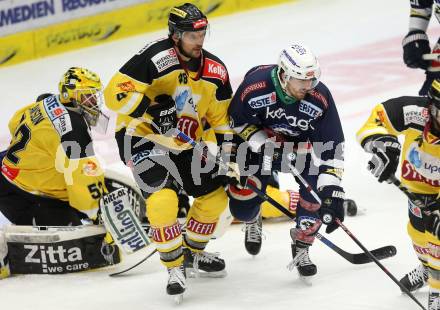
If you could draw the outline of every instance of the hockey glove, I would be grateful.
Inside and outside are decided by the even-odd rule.
[[[343,206],[345,195],[344,191],[341,187],[333,185],[329,185],[321,188],[318,192],[318,194],[321,200],[321,206],[319,211],[320,217],[323,223],[327,225],[326,233],[331,233],[340,226],[335,221],[337,217],[342,223],[344,220],[344,210]]]
[[[273,162],[281,163],[282,160],[287,160],[290,164],[296,160],[297,155],[295,151],[288,152],[284,152],[283,147],[271,140],[267,140],[266,143],[261,146],[259,153],[260,157],[259,160],[259,164],[261,168],[261,174],[266,175],[271,175],[272,171]],[[285,157],[283,159],[283,153]]]
[[[387,180],[395,174],[397,167],[399,163],[399,158],[401,149],[401,145],[396,137],[391,135],[381,135],[371,139],[365,143],[364,148],[367,152],[373,153],[372,157],[368,163],[367,169],[377,178],[380,183],[384,181],[391,182]]]
[[[402,42],[403,50],[403,59],[405,64],[410,68],[421,68],[426,70],[429,65],[429,61],[423,60],[423,54],[429,54],[431,50],[428,37],[424,31],[420,30],[413,30],[408,33],[405,37]]]
[[[171,96],[163,94],[155,97],[156,104],[150,104],[146,111],[152,118],[151,127],[154,133],[161,134],[166,134],[170,130],[176,128],[177,122],[177,118],[175,101]]]

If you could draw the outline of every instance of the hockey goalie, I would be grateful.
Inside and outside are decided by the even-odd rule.
[[[99,76],[85,68],[72,67],[64,73],[59,84],[59,95],[44,96],[35,102],[22,108],[15,113],[8,124],[10,133],[12,138],[8,147],[0,156],[2,164],[0,176],[0,278],[5,278],[11,273],[62,273],[82,271],[111,265],[120,262],[120,249],[130,252],[149,244],[141,228],[132,233],[135,221],[133,210],[144,200],[138,199],[136,204],[130,197],[135,197],[133,188],[129,189],[120,182],[105,177],[94,152],[90,129],[97,126],[107,127],[108,119],[101,111],[102,101],[102,86]],[[108,230],[98,223],[101,217],[106,218],[112,225]],[[118,228],[125,231],[112,239],[107,231],[118,233]],[[101,198],[109,192],[116,189],[116,196],[107,195],[100,204]],[[100,216],[101,210],[106,210],[107,217]]]

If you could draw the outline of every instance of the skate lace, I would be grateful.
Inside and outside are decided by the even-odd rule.
[[[199,262],[210,263],[214,261],[219,261],[218,256],[221,254],[217,252],[213,253],[203,251],[201,252],[197,252],[193,254],[193,267],[195,275],[197,278],[199,275]]]
[[[185,283],[186,281],[185,276],[181,268],[182,267],[175,267],[168,269],[169,275],[169,279],[168,283],[177,283],[184,288],[186,288],[186,284]]]
[[[262,228],[259,224],[258,221],[257,221],[250,223],[246,223],[245,226],[241,229],[245,232],[246,236],[246,240],[247,242],[256,243],[260,243],[262,238],[263,239],[267,239],[264,233],[263,232]]]
[[[422,265],[419,265],[419,266],[408,273],[408,277],[409,281],[412,285],[414,285],[421,282],[421,283],[425,283],[428,277],[428,272],[427,268]]]
[[[287,269],[290,271],[292,271],[295,267],[300,266],[302,266],[311,265],[312,263],[308,254],[308,248],[302,248],[304,249],[299,248],[301,249],[297,249],[297,252],[295,256],[291,262],[287,265]]]

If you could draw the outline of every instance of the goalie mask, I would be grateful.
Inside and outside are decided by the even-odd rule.
[[[431,87],[428,92],[428,96],[430,99],[430,107],[429,105],[430,113],[431,117],[434,128],[436,131],[440,131],[440,79],[435,79],[432,84]]]
[[[311,81],[311,83],[306,83],[310,91],[318,85],[321,72],[318,60],[308,47],[300,43],[294,43],[281,51],[278,61],[277,75],[283,90],[287,93],[288,85],[289,81],[299,80],[299,83],[303,83],[306,81]]]
[[[71,67],[62,77],[59,83],[60,101],[69,109],[83,115],[88,125],[92,127],[99,126],[105,131],[107,127],[109,118],[100,111],[104,104],[102,89],[102,84],[97,74],[85,68]]]

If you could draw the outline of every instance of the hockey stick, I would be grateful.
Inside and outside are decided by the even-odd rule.
[[[364,264],[369,263],[373,261],[369,256],[364,253],[350,253],[340,248],[331,241],[318,232],[316,236],[319,240],[331,249],[348,261],[353,264]],[[252,190],[261,198],[265,201],[270,203],[276,208],[283,213],[295,221],[295,218],[289,211],[284,208],[276,201],[268,195],[256,187],[251,184],[245,185]],[[384,246],[371,251],[374,255],[376,259],[384,259],[395,256],[397,252],[395,246]]]
[[[416,205],[418,200],[417,198],[413,193],[409,191],[407,187],[405,187],[393,174],[389,179],[390,181],[412,201],[413,201]]]
[[[121,271],[109,274],[110,277],[118,276],[131,270],[138,266],[147,260],[157,252],[157,249],[154,250],[154,251],[149,254],[144,258],[132,266]]]
[[[392,273],[387,270],[372,253],[365,248],[365,247],[351,232],[338,218],[336,218],[336,222],[364,252],[388,275],[400,288],[403,291],[416,303],[420,306],[421,309],[427,310],[415,297],[409,290],[394,277]]]
[[[354,242],[364,251],[364,253],[378,265],[382,271],[396,283],[402,291],[403,291],[416,303],[421,307],[421,309],[427,310],[404,285],[399,282],[392,273],[387,270],[379,261],[351,232],[337,217],[335,221]],[[321,200],[314,190],[306,180],[302,178],[297,169],[290,164],[289,163],[289,167],[293,175],[299,179],[307,189],[317,200],[317,202],[321,204]]]
[[[363,264],[368,263],[372,261],[365,253],[355,253],[355,254],[347,252],[337,246],[332,242],[321,234],[317,233],[316,237],[326,245],[352,264]],[[262,199],[272,204],[276,208],[290,218],[295,220],[295,216],[292,214],[267,194],[256,187],[249,183],[245,186],[253,191]],[[396,248],[393,246],[385,246],[372,251],[378,259],[383,259],[394,256],[396,253]],[[185,141],[189,143],[202,154],[199,144],[182,132],[176,129],[176,135]],[[223,168],[228,169],[223,162],[217,160],[216,163]]]

